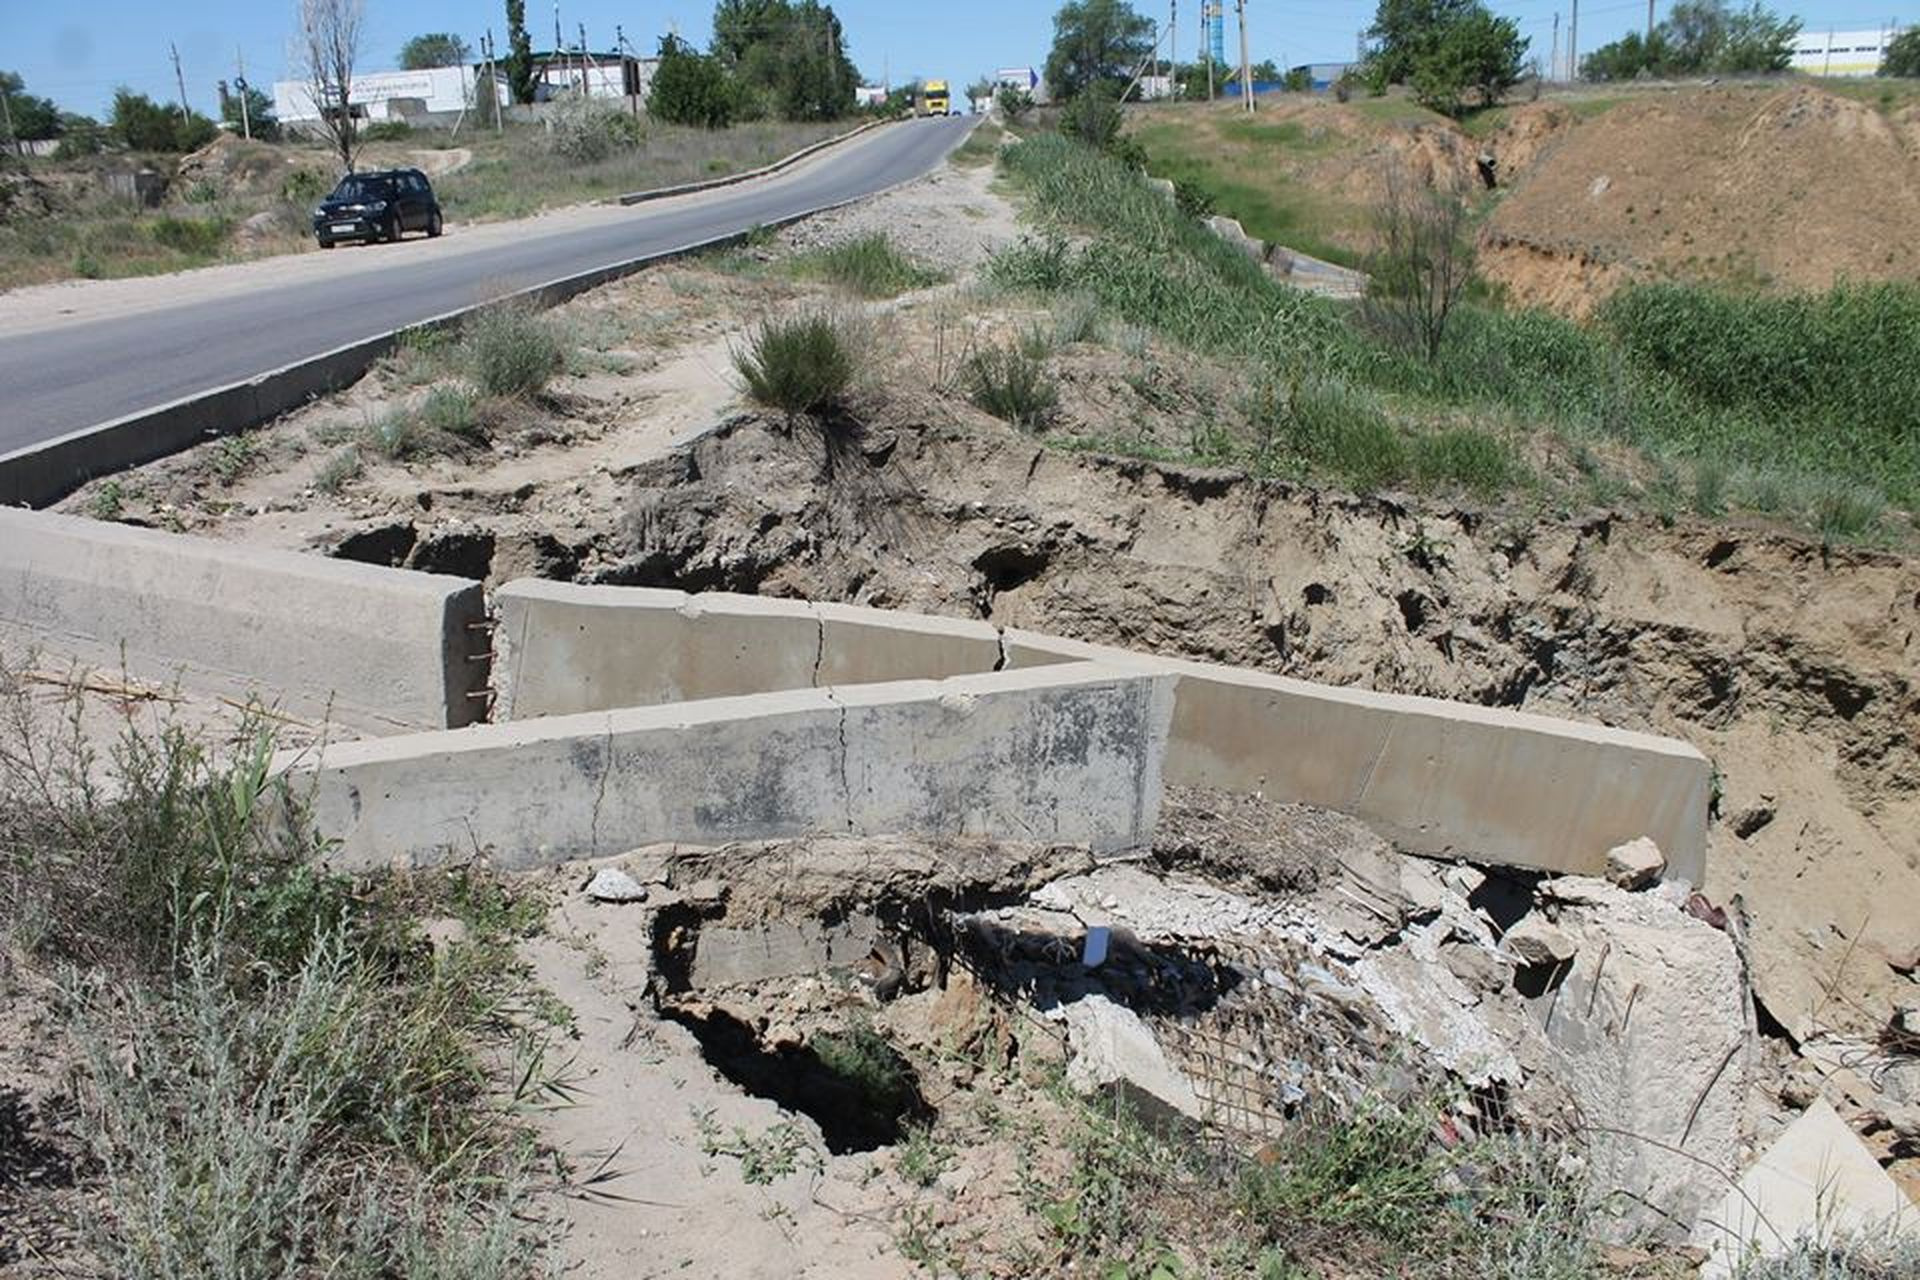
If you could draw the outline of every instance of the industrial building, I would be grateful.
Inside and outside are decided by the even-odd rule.
[[[475,101],[476,88],[485,97],[481,65],[402,71],[369,72],[353,76],[348,103],[355,117],[369,122],[410,119],[423,115],[448,114],[487,104]],[[646,101],[659,60],[617,53],[567,50],[531,54],[536,102],[584,92],[589,97]],[[310,85],[304,80],[277,81],[273,87],[275,117],[284,124],[297,125],[320,119]],[[503,106],[510,105],[503,66],[497,70],[496,90]]]
[[[1891,25],[1884,28],[1848,31],[1803,31],[1796,37],[1790,65],[1792,70],[1815,76],[1870,76],[1877,72],[1882,62],[1886,48],[1903,29]]]

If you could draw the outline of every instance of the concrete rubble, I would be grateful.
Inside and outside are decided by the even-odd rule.
[[[1622,888],[1629,889],[1643,888],[1657,881],[1667,869],[1667,859],[1656,843],[1645,836],[1611,848],[1607,855],[1607,880]]]
[[[1856,1236],[1880,1240],[1909,1234],[1920,1237],[1920,1208],[1907,1198],[1825,1099],[1816,1099],[1719,1200],[1702,1211],[1690,1243],[1708,1252],[1700,1280],[1728,1280],[1748,1258],[1778,1258],[1800,1243],[1845,1241]]]

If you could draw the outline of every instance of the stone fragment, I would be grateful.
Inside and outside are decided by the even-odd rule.
[[[1856,1232],[1883,1239],[1893,1235],[1920,1232],[1920,1213],[1824,1099],[1816,1099],[1803,1115],[1789,1126],[1718,1204],[1699,1216],[1691,1243],[1708,1251],[1709,1257],[1700,1272],[1701,1280],[1728,1280],[1745,1261],[1781,1257],[1802,1239],[1837,1239]]]
[[[1735,835],[1743,839],[1749,838],[1772,823],[1776,815],[1773,806],[1761,804],[1741,809],[1729,817],[1728,824]]]
[[[697,907],[709,907],[721,905],[727,897],[728,889],[723,881],[713,878],[707,878],[695,882],[686,889],[685,900],[690,904]]]
[[[603,867],[597,871],[586,886],[585,893],[590,900],[603,903],[622,904],[646,901],[647,889],[621,869],[614,867]]]
[[[1607,856],[1607,877],[1613,884],[1629,890],[1642,888],[1659,879],[1666,869],[1667,859],[1656,843],[1644,836],[1609,849]]]
[[[1571,960],[1578,950],[1578,945],[1572,936],[1555,924],[1538,915],[1528,915],[1507,932],[1503,941],[1506,950],[1522,964],[1530,966],[1563,964]]]
[[[1150,1122],[1162,1124],[1201,1119],[1201,1105],[1190,1080],[1170,1062],[1150,1029],[1133,1011],[1100,995],[1092,995],[1062,1006],[1061,1013],[1067,1024],[1070,1059],[1066,1074],[1067,1083],[1084,1094],[1112,1088],[1127,1096]]]

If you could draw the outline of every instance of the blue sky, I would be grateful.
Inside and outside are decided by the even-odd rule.
[[[284,75],[295,0],[75,0],[47,7],[24,0],[0,0],[0,67],[20,71],[30,91],[52,97],[65,108],[99,115],[119,84],[162,98],[177,97],[168,42],[177,44],[189,99],[199,110],[214,113],[216,80],[234,77],[237,58],[243,54],[250,79],[263,88]],[[1054,2],[1042,0],[842,0],[837,4],[855,60],[869,80],[938,76],[963,83],[998,67],[1041,63],[1049,43]],[[1253,56],[1286,63],[1351,58],[1357,33],[1372,17],[1374,0],[1310,0],[1282,5],[1270,0],[1248,0]],[[424,31],[455,30],[475,42],[490,24],[503,39],[504,7],[500,0],[366,0],[368,38],[365,68],[390,69],[405,38]],[[592,45],[610,45],[618,22],[636,46],[648,46],[670,28],[703,43],[710,31],[711,0],[561,0],[561,19],[570,43],[582,21]],[[1775,7],[1798,13],[1809,29],[1871,27],[1916,16],[1907,8],[1875,13],[1861,0],[1795,5],[1774,0]],[[1588,51],[1645,21],[1645,0],[1592,0],[1582,9],[1581,49]],[[1543,60],[1551,46],[1553,13],[1568,0],[1492,0],[1493,9],[1517,20]],[[537,46],[552,43],[552,0],[528,0],[528,19]],[[1199,0],[1180,0],[1179,44],[1185,58],[1193,50]],[[1134,0],[1139,11],[1165,18],[1162,0]],[[1663,15],[1669,0],[1656,0]]]

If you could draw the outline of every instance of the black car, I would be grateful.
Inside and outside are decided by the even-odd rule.
[[[426,175],[415,168],[348,174],[313,212],[313,226],[320,247],[330,249],[341,240],[396,241],[407,231],[425,231],[429,237],[439,237],[443,228],[442,212]]]

